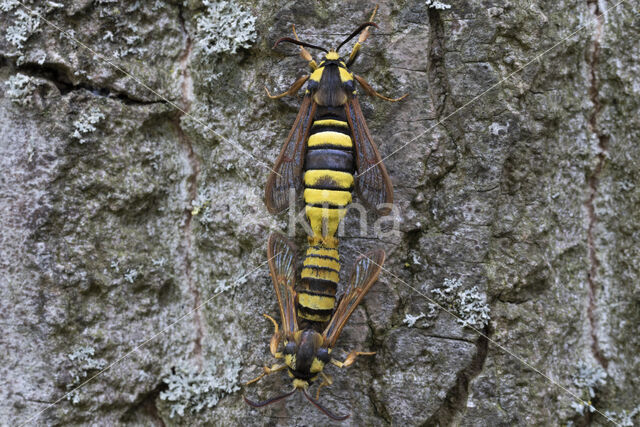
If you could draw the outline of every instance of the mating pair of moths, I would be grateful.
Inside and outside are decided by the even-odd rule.
[[[321,406],[317,401],[321,387],[332,384],[331,378],[322,371],[327,364],[343,367],[351,366],[359,355],[371,355],[375,353],[352,351],[342,363],[332,357],[332,349],[349,317],[377,279],[386,255],[382,249],[374,249],[356,260],[349,283],[336,307],[336,295],[340,266],[336,234],[340,220],[344,217],[354,189],[365,204],[378,208],[378,212],[385,214],[393,200],[391,182],[367,127],[358,102],[355,81],[370,95],[391,101],[402,99],[389,99],[375,92],[363,78],[352,73],[349,69],[359,55],[361,44],[367,39],[372,21],[360,26],[334,50],[329,50],[300,41],[294,31],[295,38],[282,38],[275,43],[289,42],[300,46],[302,57],[307,60],[312,73],[300,78],[283,94],[269,97],[273,99],[295,94],[307,83],[305,94],[298,115],[267,182],[266,203],[270,213],[278,213],[287,208],[291,192],[299,193],[303,189],[306,214],[313,231],[303,264],[300,280],[296,283],[296,259],[294,246],[281,234],[271,234],[268,243],[268,255],[270,270],[280,309],[282,329],[271,316],[265,315],[276,327],[270,342],[270,351],[275,358],[284,359],[284,363],[263,368],[265,372],[246,384],[256,382],[266,375],[286,368],[295,388],[290,392],[259,403],[245,399],[251,406],[262,407],[288,397],[299,390],[316,406],[332,419],[344,421],[349,415],[337,416]],[[359,38],[346,61],[339,56],[338,50],[359,33]],[[305,47],[325,51],[324,59],[317,65]],[[310,384],[321,377],[315,400],[306,392]],[[369,21],[375,17],[375,9]]]

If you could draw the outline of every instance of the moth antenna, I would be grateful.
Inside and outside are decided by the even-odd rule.
[[[302,391],[306,398],[326,415],[330,418],[337,421],[341,421],[345,420],[349,418],[350,414],[347,414],[343,416],[339,416],[334,414],[325,408],[318,402],[309,395],[306,391],[307,390],[302,389]]]
[[[357,29],[340,44],[336,50],[337,53],[344,44],[345,44],[365,29],[370,26],[373,26],[377,28],[379,27],[373,22],[368,22],[361,24]]]
[[[254,402],[249,399],[245,396],[243,396],[244,399],[246,403],[253,407],[258,408],[266,406],[279,401],[287,398],[293,394],[296,390],[295,388],[294,390],[288,393],[268,399],[262,402]]]
[[[277,47],[281,42],[287,42],[301,46],[307,47],[320,50],[326,52],[324,53],[328,53],[328,51],[324,48],[304,42],[289,37],[285,37],[280,39],[274,44],[273,48]]]

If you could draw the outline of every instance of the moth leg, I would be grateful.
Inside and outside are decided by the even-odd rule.
[[[278,99],[288,95],[294,95],[304,84],[308,80],[310,76],[306,75],[301,77],[295,81],[289,89],[283,93],[278,95],[271,95],[268,89],[265,87],[267,94],[270,99]]]
[[[369,356],[377,354],[374,352],[363,352],[353,351],[345,358],[344,362],[341,362],[334,359],[331,359],[331,363],[336,366],[340,368],[347,367],[353,364],[357,358],[357,357],[362,355],[365,356]]]
[[[323,386],[329,386],[333,384],[333,380],[331,376],[322,372],[321,374],[323,378],[323,380],[320,384],[317,390],[316,396],[316,400],[318,400],[319,399],[320,391]]]
[[[358,40],[354,46],[347,62],[347,67],[350,67],[359,55],[362,44],[368,38],[369,34],[369,27],[367,27],[359,36]],[[368,22],[372,22],[375,16],[378,9],[378,5],[376,5],[372,14],[368,21]]]
[[[270,341],[270,350],[272,354],[275,358],[282,358],[283,356],[281,352],[277,352],[278,346],[282,338],[282,334],[280,333],[278,325],[276,321],[270,316],[266,314],[262,315],[273,323],[275,331]]]
[[[406,94],[398,98],[389,98],[382,95],[376,92],[368,83],[365,79],[360,76],[354,74],[355,78],[365,91],[368,95],[377,97],[387,101],[393,102],[397,102],[405,98],[409,94]]]
[[[265,376],[270,374],[281,370],[286,368],[286,365],[279,365],[275,364],[270,367],[270,368],[266,366],[263,367],[263,373],[261,374],[257,377],[252,380],[245,383],[245,385],[249,385],[258,381],[264,377]]]
[[[317,69],[317,65],[315,61],[312,57],[310,53],[302,46],[300,46],[300,56],[307,61],[311,71],[315,71]],[[295,25],[292,24],[292,28],[296,41],[300,41],[298,37],[295,29]]]

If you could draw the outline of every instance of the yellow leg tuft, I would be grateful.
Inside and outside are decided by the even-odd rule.
[[[359,355],[360,356],[369,356],[377,354],[374,352],[363,352],[353,351],[345,358],[344,362],[341,362],[334,359],[331,359],[331,363],[340,368],[347,367],[353,364]]]
[[[245,385],[249,385],[258,381],[264,377],[265,376],[270,374],[281,370],[286,368],[286,365],[279,365],[275,364],[270,368],[266,366],[263,367],[263,373],[261,374],[257,377],[252,380],[245,383]]]
[[[325,386],[329,386],[333,384],[333,380],[331,376],[322,372],[321,374],[323,378],[323,381],[319,386],[316,393],[316,400],[320,399],[319,398],[321,388]]]
[[[277,95],[271,95],[271,94],[265,85],[265,90],[267,94],[270,99],[278,99],[288,95],[295,95],[298,91],[310,77],[308,74],[307,76],[303,76],[296,80],[289,89],[281,94]]]
[[[310,53],[302,46],[300,46],[300,53],[301,57],[307,61],[308,61],[309,66],[312,71],[316,71],[317,65],[315,61],[312,57]],[[292,24],[292,29],[295,39],[299,41],[299,39],[295,29],[295,25]]]
[[[282,334],[280,333],[278,325],[276,321],[270,316],[266,314],[262,315],[273,323],[275,330],[270,341],[270,351],[275,358],[281,358],[282,354],[277,351],[278,346],[282,338]]]
[[[384,100],[392,102],[397,102],[403,99],[408,96],[408,93],[398,98],[390,98],[382,95],[376,92],[368,83],[365,79],[357,75],[353,75],[358,82],[363,88],[368,95],[377,97]]]

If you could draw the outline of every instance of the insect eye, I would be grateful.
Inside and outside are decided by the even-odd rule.
[[[326,364],[329,363],[330,359],[330,356],[328,350],[325,348],[320,348],[317,352],[317,358],[321,361]]]
[[[294,354],[296,351],[296,344],[293,342],[288,342],[285,347],[284,350],[284,354]]]

